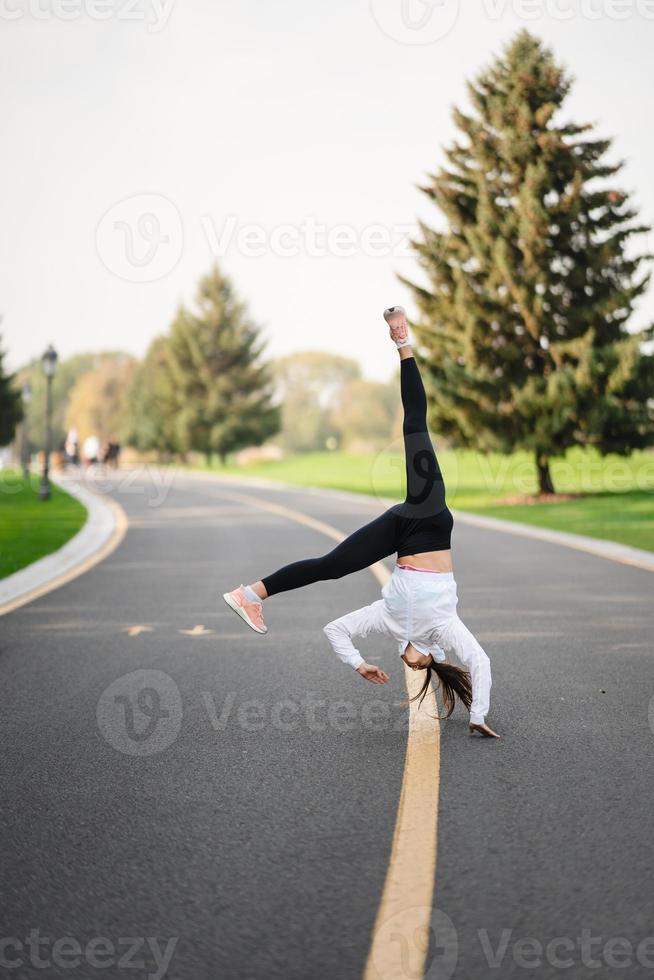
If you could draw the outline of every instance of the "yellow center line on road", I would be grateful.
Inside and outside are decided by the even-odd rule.
[[[432,688],[419,711],[416,702],[411,703],[404,770],[389,863],[374,927],[363,980],[420,980],[424,976],[430,931],[436,866],[440,757],[440,726],[435,718],[437,707]],[[264,510],[317,531],[338,543],[347,536],[332,526],[294,509],[248,495],[225,490],[224,495],[257,509]],[[404,676],[409,698],[418,693],[422,683],[422,672],[409,670],[404,664]],[[389,579],[391,574],[380,561],[369,568],[382,587]]]

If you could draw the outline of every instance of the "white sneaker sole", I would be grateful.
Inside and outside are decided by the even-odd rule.
[[[255,625],[248,615],[246,611],[234,601],[230,593],[223,594],[223,599],[232,610],[254,631],[260,634],[264,634],[267,633],[267,628],[262,629]]]

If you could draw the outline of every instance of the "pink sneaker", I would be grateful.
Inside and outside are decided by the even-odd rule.
[[[262,611],[262,602],[251,602],[245,596],[242,584],[238,589],[223,595],[224,601],[256,632],[262,634],[267,633],[267,628],[264,623]]]
[[[385,320],[389,328],[391,338],[398,348],[412,345],[409,335],[408,325],[404,308],[400,306],[395,306],[386,309],[383,314]]]

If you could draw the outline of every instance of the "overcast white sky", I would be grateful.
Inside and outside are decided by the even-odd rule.
[[[368,376],[386,378],[394,367],[393,352],[384,341],[381,308],[407,299],[394,274],[415,268],[401,243],[418,215],[434,219],[415,184],[442,160],[441,147],[454,136],[449,107],[465,101],[464,80],[476,74],[520,27],[526,26],[549,42],[578,78],[567,108],[575,119],[597,121],[600,134],[615,137],[615,155],[628,161],[621,184],[632,191],[646,221],[654,222],[653,146],[651,108],[654,74],[654,0],[461,0],[286,0],[133,0],[0,0],[0,74],[4,103],[0,311],[4,311],[3,340],[12,369],[53,342],[62,356],[89,349],[123,348],[141,355],[154,335],[166,329],[179,302],[191,300],[197,280],[217,256],[265,330],[274,356],[299,349],[343,350],[361,360]],[[638,323],[654,317],[652,292],[638,311]]]

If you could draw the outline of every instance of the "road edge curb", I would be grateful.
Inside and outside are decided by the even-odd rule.
[[[40,559],[0,581],[0,617],[66,584],[86,572],[113,552],[124,538],[128,525],[128,519],[122,507],[115,501],[83,487],[76,481],[55,477],[53,482],[81,502],[87,508],[87,518],[81,529],[58,550]]]

